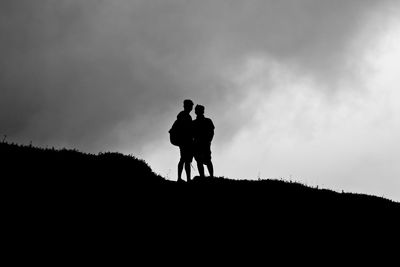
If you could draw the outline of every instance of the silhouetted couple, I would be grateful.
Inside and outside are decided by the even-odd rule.
[[[184,106],[184,110],[179,113],[176,121],[170,131],[171,141],[170,142],[180,147],[180,160],[178,164],[178,182],[182,182],[182,176],[183,168],[185,169],[188,183],[191,179],[191,163],[194,157],[197,163],[198,171],[200,177],[205,177],[204,170],[204,166],[206,164],[210,177],[214,177],[213,165],[211,159],[211,143],[214,136],[214,125],[211,119],[204,117],[205,108],[201,105],[196,105],[195,109],[196,119],[192,120],[190,113],[193,109],[194,103],[190,100],[186,100],[183,102]],[[176,137],[179,141],[172,140],[174,131]]]

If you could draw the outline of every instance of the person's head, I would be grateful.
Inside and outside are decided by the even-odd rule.
[[[185,99],[183,103],[184,105],[184,110],[189,112],[192,111],[193,107],[194,104],[192,100],[188,99],[186,99],[186,101]]]
[[[199,116],[205,115],[204,114],[205,110],[205,107],[201,105],[196,105],[195,110],[195,114]]]

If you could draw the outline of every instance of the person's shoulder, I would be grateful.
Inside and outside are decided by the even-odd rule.
[[[209,118],[205,118],[208,124],[214,128],[215,128],[215,127],[212,120]]]
[[[191,115],[184,111],[182,111],[177,115],[177,119],[180,120],[192,120]]]
[[[186,115],[184,111],[180,111],[177,116],[177,119],[181,119],[185,117],[185,115]]]

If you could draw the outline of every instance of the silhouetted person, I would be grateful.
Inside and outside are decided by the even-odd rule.
[[[179,113],[177,117],[177,121],[179,125],[179,129],[180,135],[179,139],[180,156],[180,160],[178,164],[178,182],[182,182],[182,172],[184,167],[185,169],[188,183],[191,179],[191,164],[193,157],[193,139],[192,118],[190,113],[193,109],[193,102],[188,99],[183,102],[184,106],[184,110]]]
[[[214,172],[213,165],[211,159],[211,143],[214,136],[214,131],[215,127],[211,119],[205,117],[204,114],[205,108],[201,105],[196,105],[195,109],[195,113],[197,116],[193,123],[194,152],[194,156],[196,160],[200,177],[204,177],[204,165],[207,166],[210,177],[214,177]]]

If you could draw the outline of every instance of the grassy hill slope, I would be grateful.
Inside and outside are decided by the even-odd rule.
[[[178,203],[213,209],[231,210],[245,207],[249,209],[283,209],[296,210],[301,209],[314,210],[335,209],[341,212],[346,211],[400,209],[400,204],[384,198],[354,193],[340,193],[329,190],[313,188],[297,183],[274,180],[249,181],[245,180],[233,180],[225,178],[203,179],[195,178],[191,184],[180,184],[167,180],[153,172],[146,162],[137,158],[117,153],[101,153],[97,155],[81,153],[75,150],[61,150],[40,148],[4,143],[0,144],[1,182],[12,192],[20,196],[20,199],[47,196],[52,196],[61,199],[71,199],[71,195],[78,199],[97,199],[98,201],[124,198],[121,203],[129,203],[135,197],[140,198],[141,205],[147,205],[151,202],[163,205]]]
[[[393,236],[399,225],[400,204],[383,198],[359,194],[343,193],[307,187],[301,184],[274,180],[250,181],[221,178],[209,179],[196,179],[190,184],[180,184],[166,180],[153,172],[145,162],[134,157],[115,153],[104,153],[97,155],[86,154],[72,150],[45,149],[4,143],[0,143],[0,181],[3,240],[15,255],[14,259],[31,253],[31,258],[40,256],[47,259],[49,255],[62,255],[57,259],[68,259],[73,251],[79,251],[86,255],[89,250],[95,251],[94,257],[101,258],[99,251],[127,251],[135,259],[148,253],[153,256],[145,258],[159,261],[158,253],[167,249],[173,254],[177,251],[192,251],[197,246],[196,253],[209,255],[212,251],[221,257],[221,250],[229,250],[228,258],[236,258],[230,252],[237,250],[241,255],[245,251],[250,254],[257,250],[264,256],[270,246],[287,253],[287,247],[310,249],[305,243],[311,242],[314,248],[326,250],[326,245],[340,244],[340,247],[335,245],[335,252],[344,245],[348,246],[347,250],[351,252],[356,242],[370,244],[373,239],[393,239],[386,244],[395,244],[397,239]],[[375,243],[384,244],[386,240]]]

